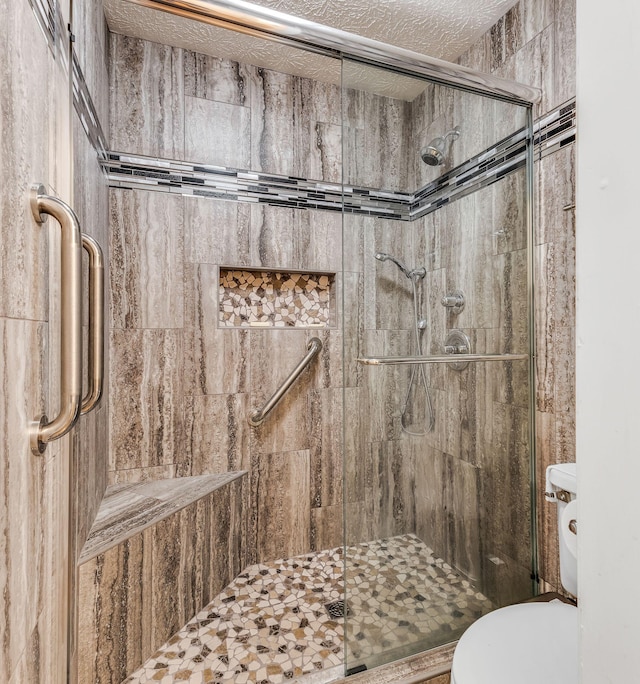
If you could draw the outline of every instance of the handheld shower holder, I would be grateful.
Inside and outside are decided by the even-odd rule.
[[[441,300],[443,306],[450,310],[451,313],[455,315],[460,314],[464,310],[465,304],[465,297],[463,292],[459,290],[455,290],[444,296]]]

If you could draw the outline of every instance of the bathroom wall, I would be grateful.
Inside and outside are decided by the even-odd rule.
[[[535,210],[536,214],[535,259],[536,379],[536,418],[538,539],[542,590],[556,590],[560,588],[557,554],[556,509],[543,500],[545,467],[553,462],[575,462],[575,215],[575,167],[574,144],[536,161]],[[575,97],[575,0],[521,0],[459,60],[461,64],[540,87],[543,91],[542,101],[534,107],[534,118],[539,117]]]

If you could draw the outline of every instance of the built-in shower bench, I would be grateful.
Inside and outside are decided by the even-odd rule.
[[[121,682],[148,658],[231,581],[246,565],[246,520],[243,503],[246,495],[246,471],[170,479],[142,483],[113,485],[108,488],[79,559],[77,576],[78,586],[78,681],[87,682],[109,681]]]

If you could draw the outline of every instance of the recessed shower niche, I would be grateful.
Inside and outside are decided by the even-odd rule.
[[[330,273],[266,270],[255,270],[221,267],[219,281],[219,327],[329,328],[336,326],[335,295],[335,273]]]

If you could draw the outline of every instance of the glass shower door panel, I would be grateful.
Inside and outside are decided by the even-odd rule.
[[[526,161],[526,109],[407,77],[389,76],[383,70],[343,63],[343,149],[346,210],[344,214],[345,496],[346,659],[349,672],[372,667],[453,641],[478,617],[496,608],[532,596],[531,408],[530,365],[528,168]],[[408,364],[362,365],[360,357],[442,356],[453,331],[472,354],[514,354],[519,360],[474,362],[457,371],[451,364]],[[430,157],[431,147],[442,154],[441,164]]]

